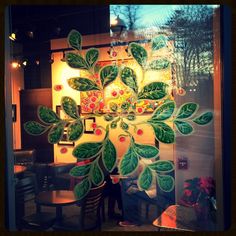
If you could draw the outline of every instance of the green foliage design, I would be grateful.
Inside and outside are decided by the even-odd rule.
[[[77,31],[75,30],[71,30],[67,38],[68,44],[73,48],[77,50],[81,50],[82,40],[81,34]]]
[[[86,196],[89,192],[91,188],[91,182],[89,178],[86,178],[83,180],[75,186],[74,191],[74,193],[77,199],[80,200]]]
[[[96,156],[101,151],[102,147],[102,142],[88,142],[86,143],[80,144],[75,147],[72,153],[74,157],[75,157],[79,160],[91,159],[92,158]]]
[[[171,192],[174,188],[174,178],[172,176],[166,175],[162,175],[158,174],[157,177],[158,184],[161,190],[165,192]]]
[[[130,43],[129,45],[130,51],[133,57],[138,63],[142,68],[145,68],[147,61],[148,56],[147,53],[146,49],[140,45],[136,43]]]
[[[33,121],[29,121],[24,124],[24,128],[27,133],[31,135],[35,135],[35,136],[43,134],[46,130],[47,132],[47,127],[45,126],[40,124],[40,123]]]
[[[144,86],[144,87],[138,94],[138,99],[157,100],[164,98],[167,94],[167,89],[168,85],[162,82],[154,82]]]
[[[83,57],[77,54],[73,53],[66,53],[66,61],[68,65],[72,68],[79,69],[88,69],[87,63],[86,62],[83,58]]]
[[[153,51],[158,50],[166,46],[167,44],[167,37],[163,35],[159,35],[161,36],[155,37],[152,41],[152,49]]]
[[[213,118],[213,112],[207,111],[193,118],[199,107],[197,103],[189,102],[177,108],[175,102],[169,99],[170,89],[168,84],[158,81],[153,82],[145,85],[143,84],[145,73],[149,70],[161,70],[169,68],[172,66],[167,57],[158,54],[161,49],[167,46],[167,37],[163,35],[154,38],[151,42],[152,52],[158,57],[152,58],[148,58],[148,53],[144,47],[137,43],[129,43],[129,50],[135,61],[142,70],[141,75],[137,74],[135,70],[129,67],[113,65],[107,65],[101,68],[96,64],[99,58],[99,49],[93,48],[88,49],[83,57],[81,50],[82,48],[82,38],[80,32],[73,30],[68,34],[68,45],[77,51],[66,53],[66,62],[72,68],[83,70],[87,74],[87,78],[79,77],[75,77],[68,79],[68,85],[73,89],[80,91],[96,91],[103,90],[118,78],[132,91],[134,98],[135,99],[118,104],[110,100],[108,106],[113,113],[103,114],[99,114],[94,111],[92,115],[90,113],[88,117],[102,116],[107,123],[106,128],[98,125],[97,128],[103,130],[105,134],[102,140],[98,142],[88,142],[80,143],[73,148],[72,154],[79,161],[85,161],[83,166],[74,166],[70,171],[70,176],[83,179],[74,189],[75,196],[79,199],[84,198],[90,190],[92,185],[99,186],[104,180],[104,171],[112,172],[117,165],[117,151],[109,136],[110,128],[116,133],[116,129],[121,128],[122,134],[117,135],[121,142],[131,141],[128,149],[122,158],[118,166],[120,174],[124,176],[132,176],[140,166],[143,171],[139,173],[138,182],[138,186],[140,190],[148,190],[155,180],[163,192],[171,192],[174,188],[174,179],[170,174],[174,169],[174,162],[159,159],[159,149],[152,145],[143,144],[135,142],[132,132],[141,135],[143,131],[138,128],[138,125],[147,124],[152,127],[155,137],[159,141],[166,144],[174,144],[176,136],[176,130],[182,135],[188,135],[192,134],[194,130],[191,122],[201,126],[209,124]],[[80,117],[77,104],[73,99],[68,96],[64,96],[61,100],[61,106],[63,111],[71,118],[63,121],[58,116],[53,110],[44,106],[39,106],[37,115],[43,124],[33,121],[29,121],[24,124],[24,128],[27,133],[31,135],[40,135],[48,131],[48,143],[55,144],[61,140],[67,126],[67,141],[78,141],[82,136],[84,132],[84,120],[87,117]],[[136,121],[137,113],[136,109],[139,102],[145,102],[150,99],[161,103],[147,120],[137,123]],[[145,164],[147,160],[152,161],[150,164]],[[99,73],[99,79],[94,73]],[[141,76],[140,80],[137,79]]]
[[[140,190],[147,190],[151,187],[153,180],[153,176],[151,170],[150,171],[149,167],[148,167],[144,168],[144,169],[139,176],[138,181],[138,186]]]
[[[65,96],[63,98],[62,96],[61,102],[62,108],[65,113],[69,116],[74,119],[77,119],[79,117],[78,112],[77,104],[76,103],[72,98]]]
[[[151,70],[157,70],[166,69],[170,66],[170,62],[168,60],[164,59],[158,59],[160,60],[155,60],[151,62],[148,66],[148,69]]]
[[[138,156],[131,146],[123,157],[120,164],[119,169],[120,173],[124,176],[130,175],[134,172],[135,172],[138,166],[138,160],[139,162]]]
[[[65,124],[64,122],[61,122],[57,124],[52,127],[48,134],[48,142],[52,144],[56,144],[57,143],[61,140],[64,130]]]
[[[194,114],[198,109],[198,104],[194,103],[187,103],[183,104],[179,109],[176,117],[178,119],[185,119],[189,118],[194,115]]]
[[[136,93],[138,92],[138,88],[136,74],[134,70],[128,67],[126,67],[122,70],[121,74],[121,78],[123,83],[129,87]]]
[[[88,175],[91,168],[91,164],[87,164],[87,165],[80,166],[76,166],[71,169],[69,173],[72,177],[81,177],[86,176]]]
[[[108,65],[110,66],[106,66],[101,69],[100,73],[100,77],[103,87],[107,86],[108,85],[113,81],[115,80],[118,74],[118,67],[116,66],[112,66]]]
[[[202,114],[194,119],[193,118],[193,122],[199,125],[206,125],[210,123],[212,121],[213,117],[213,113],[209,111],[207,112],[206,112]]]
[[[79,77],[76,77],[68,79],[68,85],[72,88],[78,91],[85,91],[100,90],[99,86],[94,82],[86,78]]]
[[[38,109],[38,116],[41,121],[47,124],[51,124],[56,123],[60,121],[60,119],[55,112],[48,108],[49,107],[43,106],[39,106]]]
[[[99,56],[99,50],[95,48],[93,48],[89,49],[86,53],[86,61],[89,68],[93,67],[98,60]]]

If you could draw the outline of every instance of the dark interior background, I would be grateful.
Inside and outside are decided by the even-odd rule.
[[[51,65],[49,62],[51,56],[50,53],[50,40],[57,38],[66,38],[71,29],[77,29],[82,35],[95,34],[109,32],[109,5],[56,5],[52,6],[36,5],[32,6],[28,5],[13,5],[11,8],[11,32],[16,32],[16,36],[17,40],[14,42],[21,44],[23,47],[23,53],[13,54],[13,57],[21,60],[27,59],[28,63],[24,70],[24,75],[25,89],[44,88],[51,88]],[[28,31],[33,31],[34,38],[30,38],[28,35]],[[41,61],[39,65],[34,62],[37,60]]]

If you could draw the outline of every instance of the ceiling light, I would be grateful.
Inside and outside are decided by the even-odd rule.
[[[34,37],[34,32],[31,30],[30,29],[27,33],[28,37],[30,37],[32,40]]]
[[[17,40],[16,39],[16,34],[15,33],[11,33],[11,36],[10,34],[9,39],[11,39],[13,41]]]
[[[11,63],[12,68],[16,69],[16,68],[20,67],[20,64],[18,62],[14,61]]]
[[[26,61],[28,60],[24,60],[22,63],[23,66],[26,66],[28,62]]]
[[[37,60],[35,62],[37,66],[41,63],[39,62],[41,61]]]

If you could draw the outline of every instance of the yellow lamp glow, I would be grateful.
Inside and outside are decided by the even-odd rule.
[[[14,69],[18,67],[19,67],[19,66],[18,62],[12,62],[11,65],[13,69],[14,67]]]

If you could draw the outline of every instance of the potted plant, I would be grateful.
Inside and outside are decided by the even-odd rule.
[[[186,180],[184,184],[184,193],[180,201],[180,204],[187,206],[193,207],[195,209],[197,220],[202,221],[209,219],[210,215],[213,210],[216,210],[216,204],[215,197],[216,199],[215,193],[216,195],[215,188],[215,182],[213,178],[211,177],[194,177],[196,178]]]

